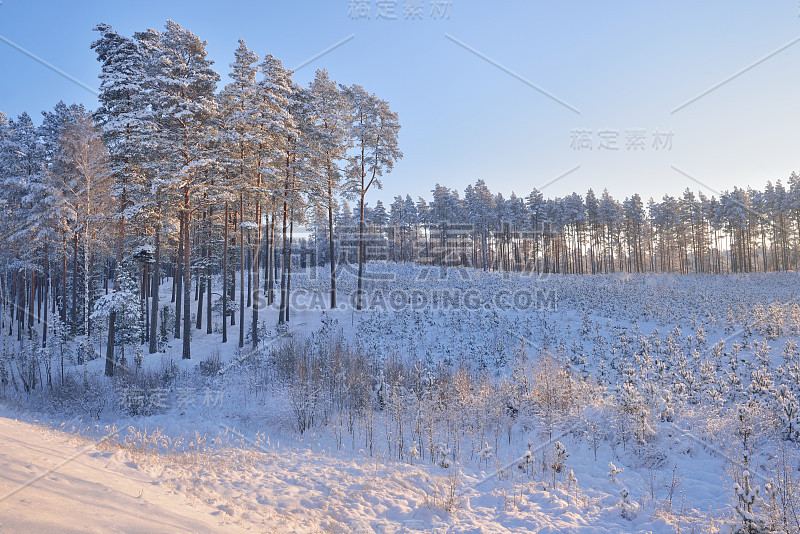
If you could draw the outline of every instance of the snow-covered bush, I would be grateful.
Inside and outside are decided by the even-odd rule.
[[[613,462],[609,462],[608,467],[609,469],[607,473],[607,476],[610,482],[615,483],[618,481],[618,477],[623,473],[623,469],[617,467]]]

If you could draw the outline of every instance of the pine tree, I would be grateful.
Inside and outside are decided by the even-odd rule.
[[[224,88],[219,97],[221,113],[221,134],[220,139],[224,153],[222,159],[226,172],[225,188],[230,198],[225,201],[226,229],[228,224],[229,205],[233,203],[234,211],[238,209],[240,258],[239,346],[244,345],[244,233],[240,224],[244,219],[245,192],[249,190],[258,171],[259,148],[265,141],[262,137],[262,127],[259,116],[259,105],[256,89],[256,82],[258,57],[240,39],[230,75],[232,82]],[[227,252],[228,241],[225,237],[223,253],[226,263],[223,271],[227,271]],[[226,318],[228,297],[223,299],[223,314]],[[227,326],[223,323],[223,340],[227,341]],[[227,272],[222,276],[227,282]],[[226,281],[223,288],[227,288]],[[238,195],[238,208],[236,206]]]
[[[112,292],[99,298],[95,305],[92,315],[93,319],[107,318],[113,313],[118,317],[119,321],[112,340],[114,346],[121,349],[119,363],[124,367],[126,363],[126,348],[137,345],[141,342],[144,326],[141,315],[141,303],[138,284],[134,274],[136,269],[136,265],[120,265],[117,274],[120,287]],[[116,367],[116,360],[112,363]]]
[[[266,167],[270,170],[273,182],[270,188],[276,196],[275,202],[280,203],[282,222],[281,294],[278,323],[283,324],[288,316],[288,300],[287,283],[288,269],[291,256],[290,225],[294,217],[293,209],[300,199],[296,181],[297,175],[297,162],[296,153],[298,138],[300,133],[292,111],[297,86],[291,81],[291,72],[284,68],[280,60],[268,54],[259,66],[264,78],[257,83],[257,94],[263,108],[261,115],[264,122],[264,131],[268,136],[270,152],[265,160]],[[257,343],[257,338],[254,334],[253,343]]]
[[[100,24],[94,28],[100,33],[100,38],[91,44],[101,63],[100,108],[95,112],[95,116],[103,131],[103,137],[110,154],[110,168],[114,182],[112,193],[118,200],[116,257],[115,261],[118,269],[122,262],[126,231],[126,223],[147,209],[149,188],[147,167],[153,148],[151,135],[155,127],[153,111],[148,105],[145,96],[152,85],[145,68],[145,58],[135,40],[119,35],[109,24]],[[105,372],[107,376],[113,375],[116,320],[116,313],[112,310],[108,317],[108,339]],[[155,233],[156,237],[156,257],[154,279],[159,279],[161,221],[157,214]],[[157,313],[152,315],[150,353],[155,352]],[[153,291],[152,310],[158,310],[158,290]],[[119,291],[119,283],[115,276],[114,289]]]
[[[346,171],[347,183],[345,190],[360,200],[359,217],[358,274],[356,300],[356,307],[359,311],[362,306],[365,216],[364,209],[366,194],[373,185],[378,188],[382,187],[380,178],[383,174],[391,172],[395,162],[403,156],[397,145],[400,125],[396,113],[391,111],[387,102],[367,93],[361,86],[353,85],[344,89],[349,106],[348,134],[352,140],[354,151],[349,155]]]
[[[309,87],[313,101],[311,111],[319,137],[319,149],[323,159],[326,187],[323,193],[323,203],[327,209],[328,221],[328,241],[330,265],[330,309],[336,308],[336,258],[334,248],[334,227],[335,195],[339,192],[341,177],[338,161],[344,158],[347,147],[346,130],[347,102],[335,82],[331,80],[325,69],[316,71],[315,79],[311,82]]]
[[[211,120],[217,111],[214,93],[219,76],[211,67],[213,63],[207,58],[206,43],[174,22],[167,21],[165,30],[162,34],[152,31],[136,35],[156,73],[149,104],[156,113],[159,133],[158,140],[161,151],[161,164],[153,186],[168,191],[180,199],[179,212],[182,230],[180,238],[183,302],[183,343],[182,356],[185,360],[191,357],[190,337],[191,321],[190,303],[191,277],[192,214],[200,208],[200,201],[196,198],[206,185],[202,179],[201,169],[210,164],[207,138]]]
[[[90,250],[95,250],[103,240],[96,229],[106,226],[99,224],[105,219],[110,203],[110,178],[108,153],[102,139],[102,134],[95,126],[90,115],[86,113],[75,117],[64,127],[61,138],[60,148],[64,164],[64,174],[67,186],[74,198],[74,210],[79,223],[76,232],[82,230],[84,241],[84,304],[83,308],[84,330],[83,346],[84,362],[84,385],[88,384],[87,352],[89,333],[90,285],[90,273],[92,266],[90,262]]]

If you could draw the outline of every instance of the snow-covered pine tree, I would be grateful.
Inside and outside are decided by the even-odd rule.
[[[223,342],[227,341],[227,325],[225,320],[229,311],[228,270],[228,244],[227,229],[230,224],[231,212],[236,212],[235,219],[242,222],[244,216],[245,190],[251,184],[256,173],[256,160],[260,142],[259,104],[256,99],[256,82],[258,58],[241,39],[235,54],[234,62],[230,64],[232,71],[229,75],[232,81],[223,89],[219,96],[220,108],[220,142],[221,160],[225,170],[224,193],[229,198],[225,198],[225,236],[223,240],[223,317]],[[244,234],[240,228],[237,237],[240,246],[239,263],[240,271],[239,340],[240,348],[244,342]]]
[[[110,178],[108,153],[104,144],[100,130],[96,127],[89,112],[75,115],[65,126],[61,134],[60,147],[64,164],[64,173],[65,183],[71,194],[75,214],[80,225],[75,229],[82,232],[84,240],[84,295],[83,318],[84,323],[83,354],[88,355],[89,339],[89,319],[91,303],[90,286],[91,273],[94,262],[90,260],[90,249],[93,257],[103,252],[102,245],[106,240],[102,230],[107,226],[103,223],[110,210]],[[84,384],[88,384],[88,357],[84,357]]]
[[[292,159],[291,178],[287,192],[290,203],[290,222],[289,245],[286,279],[286,297],[290,296],[291,282],[292,230],[294,222],[303,223],[307,221],[308,210],[320,205],[325,196],[325,185],[327,170],[327,161],[321,142],[324,137],[322,130],[323,125],[317,120],[314,114],[315,99],[310,89],[294,85],[290,109],[291,114],[297,127],[291,145]],[[287,301],[284,320],[288,323],[290,310]]]
[[[754,508],[760,501],[759,497],[760,487],[752,485],[750,480],[751,476],[748,470],[748,460],[745,454],[744,464],[745,468],[742,473],[741,483],[734,483],[734,489],[737,499],[737,503],[735,509],[741,522],[741,526],[736,532],[736,534],[760,534],[764,532],[763,523],[757,515]]]
[[[347,129],[353,148],[347,159],[345,191],[360,200],[359,219],[358,274],[356,301],[356,307],[359,311],[362,306],[365,215],[364,211],[366,194],[373,185],[378,189],[382,187],[380,177],[385,173],[391,172],[395,162],[404,156],[398,147],[398,135],[400,127],[397,114],[390,109],[388,102],[377,98],[374,94],[370,94],[359,85],[352,85],[343,89],[348,103],[349,116]]]
[[[152,190],[149,168],[157,147],[154,108],[148,105],[147,97],[154,82],[147,69],[146,58],[135,40],[118,34],[109,24],[101,23],[94,28],[101,36],[91,45],[101,63],[99,109],[94,113],[110,155],[110,171],[113,177],[112,194],[118,201],[117,212],[114,218],[116,224],[115,275],[122,265],[127,223],[150,212],[155,226],[155,264],[154,281],[159,279],[161,243],[160,237],[162,225],[159,210],[152,204],[160,200],[157,190]],[[108,340],[106,354],[105,375],[112,376],[114,372],[114,344],[116,324],[116,312],[112,310],[108,318]],[[150,320],[150,354],[156,351],[156,333],[157,313],[152,313]],[[152,292],[152,310],[158,310],[158,290]],[[119,279],[115,276],[114,288],[119,291]]]
[[[117,275],[120,282],[120,288],[99,298],[95,305],[92,315],[93,319],[108,318],[113,312],[117,317],[118,321],[113,340],[114,345],[120,349],[120,359],[113,363],[115,367],[118,363],[124,370],[127,363],[126,348],[136,346],[141,343],[144,325],[141,316],[141,306],[140,293],[135,273],[138,266],[127,263],[119,266]]]
[[[151,90],[150,104],[156,112],[161,152],[163,156],[154,186],[169,191],[178,202],[173,207],[179,211],[182,232],[179,239],[182,256],[182,289],[183,335],[182,356],[185,360],[191,357],[190,331],[192,327],[190,305],[192,242],[192,214],[200,208],[206,186],[201,169],[210,164],[208,141],[211,120],[217,112],[215,92],[219,76],[212,68],[213,62],[207,58],[206,43],[173,21],[167,21],[164,33],[150,31],[136,36],[145,51],[148,62],[155,68],[155,82]]]
[[[274,200],[281,205],[282,227],[281,295],[278,323],[284,323],[288,315],[287,272],[290,256],[289,225],[293,216],[292,208],[298,199],[298,192],[295,184],[296,172],[296,146],[297,138],[300,134],[297,123],[292,114],[294,103],[294,94],[297,89],[291,78],[291,72],[284,68],[280,60],[271,55],[267,55],[259,67],[264,77],[257,84],[257,95],[262,107],[262,119],[268,127],[269,152],[264,156],[264,170],[269,170],[274,181],[272,188],[277,198]],[[255,335],[254,343],[258,342]]]
[[[345,157],[348,141],[346,135],[347,100],[335,82],[331,80],[326,70],[317,70],[314,80],[309,85],[312,100],[310,111],[318,133],[317,141],[324,170],[325,185],[323,189],[322,202],[327,209],[328,221],[328,241],[330,265],[330,309],[336,308],[336,257],[334,249],[334,226],[335,196],[339,191],[341,183],[341,172],[337,163]]]

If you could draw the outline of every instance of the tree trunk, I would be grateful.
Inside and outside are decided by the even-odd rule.
[[[223,228],[223,254],[222,277],[222,343],[227,343],[227,338],[228,295],[228,243],[229,205],[226,200]]]
[[[330,308],[334,310],[337,306],[336,297],[336,274],[333,220],[333,180],[329,173],[328,188],[328,212],[329,234],[329,247],[330,269]]]
[[[24,283],[25,277],[21,270],[17,270],[14,277],[15,279],[16,298],[15,303],[15,312],[17,323],[17,342],[23,342],[22,332],[24,329]]]
[[[184,253],[185,223],[185,215],[181,213],[179,217],[179,236],[178,251],[176,261],[176,271],[175,276],[177,281],[176,286],[175,311],[175,316],[174,335],[175,339],[181,339],[181,315],[183,298],[184,274],[183,263]],[[187,287],[189,283],[187,279],[186,283]]]
[[[261,233],[261,203],[257,202],[255,207],[256,229],[256,236],[254,240],[251,264],[251,270],[253,282],[252,291],[252,318],[251,323],[252,345],[255,350],[259,343],[258,334],[259,302],[258,296],[260,285],[260,247],[262,238]]]
[[[76,334],[77,330],[77,295],[78,273],[78,242],[79,238],[77,230],[74,235],[73,246],[73,264],[72,297],[71,326],[73,334]]]
[[[365,193],[363,186],[364,181],[362,177],[362,188],[360,198],[359,221],[359,236],[358,259],[358,273],[356,299],[356,309],[361,311],[362,307],[363,270],[364,256],[364,250],[363,237],[364,233]]]
[[[241,349],[244,345],[244,309],[245,297],[244,274],[245,269],[244,256],[244,232],[242,226],[244,218],[244,207],[243,193],[240,193],[239,225],[240,257],[239,265],[240,269],[240,284],[239,329],[239,341],[238,345]]]
[[[287,272],[286,281],[286,292],[287,300],[285,310],[285,320],[288,324],[290,317],[290,285],[291,281],[292,253],[293,227],[293,218],[290,222],[289,238],[288,255],[288,259],[286,271]]]
[[[276,213],[273,209],[270,224],[270,231],[271,237],[269,247],[269,253],[271,260],[271,267],[268,274],[268,305],[274,305],[274,282],[277,277],[277,271],[275,235]]]
[[[88,371],[89,339],[89,277],[90,273],[89,266],[89,217],[87,212],[85,232],[84,261],[84,305],[83,309],[84,315],[84,342],[83,346],[84,368],[84,387],[88,387]],[[87,189],[87,197],[88,195],[88,187]]]
[[[284,197],[283,208],[282,233],[283,246],[282,249],[281,276],[281,282],[280,287],[281,291],[281,295],[279,311],[279,324],[283,324],[285,321],[285,310],[287,306],[286,279],[286,267],[288,259],[288,238],[287,234],[288,230],[288,204],[286,199]]]
[[[190,257],[191,247],[190,236],[191,238],[190,229],[191,215],[189,210],[190,206],[190,196],[188,186],[184,188],[184,243],[183,254],[184,282],[183,287],[184,291],[183,316],[184,323],[183,328],[183,342],[182,359],[191,359],[191,349],[190,345],[191,327],[190,304],[191,294],[190,289]]]
[[[42,329],[42,348],[47,348],[48,323],[48,302],[50,287],[49,256],[48,258],[49,249],[48,245],[50,241],[46,238],[44,248],[44,297],[45,319]]]
[[[160,280],[161,276],[160,271],[160,264],[161,246],[160,242],[161,226],[160,222],[156,224],[155,235],[155,259],[152,277],[150,320],[150,330],[149,351],[150,355],[158,351],[158,339],[157,330],[158,318],[159,298]]]
[[[60,317],[62,325],[66,326],[67,312],[67,254],[66,249],[67,243],[66,232],[63,236],[64,251],[62,255],[62,264],[61,268],[62,286],[60,306]]]
[[[213,334],[212,315],[212,277],[210,269],[211,268],[207,268],[207,276],[206,287],[207,291],[206,302],[206,334]]]
[[[112,309],[109,315],[108,333],[105,364],[105,375],[110,377],[114,375],[115,357],[114,353],[116,329],[116,311]],[[116,256],[116,265],[114,271],[114,292],[119,291],[120,287],[119,276],[119,271],[122,265],[122,252],[124,241],[124,220],[121,219],[118,234]]]
[[[198,268],[197,273],[199,281],[199,286],[197,302],[196,321],[196,330],[202,330],[203,318],[203,307],[206,290],[206,279],[205,268],[201,276],[201,269]]]

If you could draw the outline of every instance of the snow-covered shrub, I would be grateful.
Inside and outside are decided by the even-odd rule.
[[[621,476],[623,469],[617,467],[613,462],[609,462],[607,476],[611,483],[616,483],[620,474]]]
[[[462,500],[458,490],[463,485],[460,474],[451,468],[448,468],[447,476],[434,478],[433,487],[429,490],[425,488],[424,502],[428,507],[434,510],[442,510],[449,513],[456,511],[462,506]]]
[[[758,504],[760,488],[751,484],[749,471],[746,468],[742,473],[742,477],[741,484],[737,483],[734,486],[734,491],[738,501],[735,506],[735,510],[741,522],[741,527],[737,530],[737,534],[759,534],[764,532],[763,521],[756,515],[754,507]]]
[[[419,458],[420,454],[418,447],[416,442],[412,442],[408,448],[407,457],[410,458],[410,463],[413,465],[414,460]]]
[[[205,359],[200,362],[199,367],[200,374],[203,376],[212,377],[218,375],[222,366],[220,350],[216,349],[209,353]]]
[[[552,487],[556,488],[556,475],[564,472],[566,467],[566,460],[569,456],[564,445],[559,441],[555,441],[553,448],[553,455],[549,466],[552,473]]]
[[[528,475],[532,475],[533,471],[533,462],[532,451],[529,449],[524,452],[522,457],[517,466],[524,474]]]
[[[800,437],[800,405],[796,396],[789,388],[786,384],[781,384],[776,393],[774,402],[778,413],[778,418],[783,429],[785,439],[792,441],[797,441]]]
[[[530,373],[530,391],[526,398],[532,403],[534,412],[542,418],[549,438],[552,438],[552,432],[558,419],[567,416],[575,402],[575,384],[566,365],[560,362],[546,352],[538,356]]]
[[[451,460],[450,456],[452,453],[452,449],[443,443],[439,442],[440,443],[436,443],[434,447],[435,461],[438,465],[444,468],[449,468],[451,464]]]
[[[493,447],[486,442],[485,441],[483,447],[478,451],[478,455],[481,461],[485,463],[488,466],[489,461],[493,458]]]
[[[780,446],[772,460],[768,475],[770,479],[764,486],[764,496],[762,500],[762,515],[764,519],[765,528],[772,532],[800,532],[800,490],[797,469],[798,451],[784,442]]]
[[[629,491],[624,487],[620,489],[620,495],[621,499],[619,503],[622,518],[631,521],[637,517],[639,509],[639,504],[635,502],[631,502]]]

